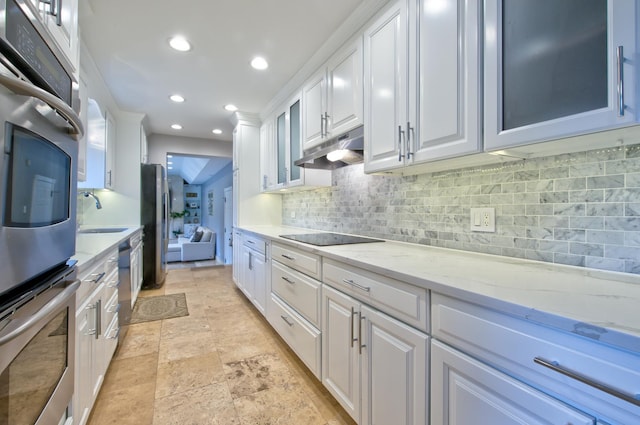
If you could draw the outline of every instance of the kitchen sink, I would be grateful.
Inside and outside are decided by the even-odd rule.
[[[83,229],[78,231],[78,233],[83,234],[104,233],[117,233],[122,232],[127,230],[128,228],[124,227],[126,228],[99,228]]]

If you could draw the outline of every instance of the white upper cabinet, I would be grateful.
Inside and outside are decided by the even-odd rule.
[[[403,0],[396,3],[369,26],[364,35],[365,157],[365,171],[372,172],[388,170],[415,164],[479,152],[482,148],[480,137],[480,7],[477,1],[460,2],[453,0]]]
[[[78,25],[78,0],[30,0],[38,10],[41,21],[48,31],[57,45],[73,67],[76,72],[79,70],[79,48]]]
[[[261,183],[262,191],[273,190],[276,186],[276,177],[275,162],[273,161],[274,155],[274,139],[275,135],[274,130],[275,117],[270,117],[265,120],[260,128],[260,151]]]
[[[332,57],[305,85],[302,92],[303,109],[302,114],[303,146],[305,150],[314,147],[331,138],[337,136],[362,124],[363,108],[363,100],[362,77],[363,70],[362,47],[362,38],[358,37],[354,42],[349,43]]]
[[[410,74],[409,106],[411,126],[417,124],[415,128],[405,129],[409,147],[405,155],[407,161],[416,163],[480,152],[482,148],[480,120],[481,54],[481,2],[474,0],[465,1],[449,0],[420,0],[418,12],[410,12],[411,16],[419,16],[417,53],[410,49],[409,60],[411,70],[415,69],[414,60],[418,61],[418,74]],[[410,31],[410,40],[417,38]]]
[[[495,150],[609,129],[631,124],[637,122],[636,87],[637,82],[636,5],[635,0],[572,0],[560,2],[541,2],[534,0],[511,2],[487,0],[485,4],[484,116],[485,150]]]
[[[407,79],[408,29],[407,31],[408,13],[407,2],[401,0],[371,24],[364,34],[364,113],[365,171],[370,172],[394,168],[404,164],[404,129],[408,120],[407,105],[408,83]]]

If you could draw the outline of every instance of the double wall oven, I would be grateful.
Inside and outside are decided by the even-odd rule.
[[[72,422],[69,406],[73,397],[75,338],[75,292],[79,285],[74,264],[70,259],[75,253],[77,163],[78,139],[82,136],[83,128],[73,107],[76,89],[70,66],[38,19],[38,12],[30,0],[0,0],[0,425],[67,424]]]

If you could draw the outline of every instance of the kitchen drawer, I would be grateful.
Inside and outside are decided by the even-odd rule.
[[[86,298],[98,288],[100,284],[107,281],[112,275],[114,272],[117,279],[118,263],[118,253],[116,248],[114,250],[102,255],[97,259],[96,263],[85,272],[81,272],[79,277],[81,284],[76,294],[76,304],[79,305],[83,303]]]
[[[272,262],[272,291],[274,292],[304,317],[318,327],[320,326],[320,317],[319,317],[321,297],[320,298],[321,282],[311,278],[301,273],[291,269],[276,262]]]
[[[277,261],[314,278],[320,279],[321,267],[321,256],[299,250],[295,248],[274,243],[272,249],[272,259]]]
[[[116,314],[109,323],[109,324],[103,332],[104,341],[103,346],[104,364],[107,368],[111,361],[117,347],[120,330],[118,318],[118,315]]]
[[[581,376],[594,383],[599,383],[633,397],[640,392],[640,356],[616,349],[587,338],[548,328],[450,297],[433,293],[432,298],[432,335],[437,338],[543,391],[551,394],[606,422],[626,424],[640,423],[640,407],[552,369],[556,367]],[[590,329],[597,337],[597,327],[576,322],[575,328],[584,332]],[[541,365],[539,361],[549,362],[547,366]]]
[[[243,237],[243,244],[263,254],[265,254],[266,249],[266,245],[265,241],[257,237],[244,233],[242,237]]]
[[[321,345],[320,331],[299,315],[282,301],[275,294],[271,294],[267,311],[269,321],[274,328],[290,347],[313,373],[319,379],[321,379],[320,369],[321,351]]]
[[[428,293],[426,289],[415,286],[342,263],[325,258],[323,265],[323,282],[351,295],[360,300],[375,307],[397,319],[409,324],[418,329],[428,332]]]

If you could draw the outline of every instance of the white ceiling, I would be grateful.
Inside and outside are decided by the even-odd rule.
[[[231,163],[231,159],[218,157],[192,156],[177,154],[172,154],[167,159],[167,171],[168,175],[178,175],[189,184],[202,184],[208,181],[225,167]]]
[[[147,114],[151,133],[165,134],[230,141],[232,136],[231,113],[223,109],[224,104],[233,103],[242,111],[260,113],[277,93],[315,53],[340,25],[364,0],[80,0],[80,20],[81,36],[119,107],[127,111]],[[192,43],[194,49],[185,53],[173,51],[166,42],[175,34],[185,35]],[[265,56],[271,66],[265,71],[255,71],[248,64],[255,55]],[[175,104],[167,98],[176,92],[187,98],[183,104]],[[170,128],[171,123],[179,123],[184,127],[179,132]],[[214,127],[224,130],[219,137],[211,133]]]

